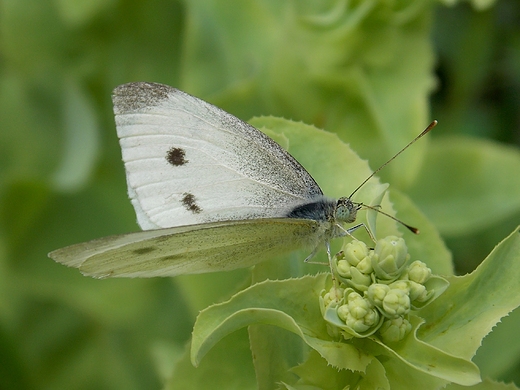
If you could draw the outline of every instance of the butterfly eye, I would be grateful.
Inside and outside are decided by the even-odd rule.
[[[337,221],[348,223],[354,222],[356,219],[358,209],[350,199],[345,197],[343,197],[338,199],[335,212],[335,217]]]

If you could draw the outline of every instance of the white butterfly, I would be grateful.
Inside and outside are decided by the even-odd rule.
[[[103,238],[59,249],[48,254],[51,258],[65,265],[78,268],[85,275],[96,277],[153,277],[229,270],[250,266],[275,255],[304,247],[312,249],[311,257],[322,245],[326,246],[330,257],[329,240],[348,234],[363,224],[346,229],[341,224],[355,222],[357,212],[363,205],[344,197],[337,200],[325,197],[316,182],[296,160],[271,139],[255,128],[209,103],[166,85],[138,82],[119,86],[112,92],[116,124],[126,170],[129,196],[137,214],[138,223],[145,231]]]

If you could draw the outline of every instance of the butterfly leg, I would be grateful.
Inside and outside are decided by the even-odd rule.
[[[317,262],[310,262],[310,261],[316,254],[318,250],[318,247],[315,247],[310,254],[306,257],[304,261],[305,263],[314,264],[323,264],[325,263]]]
[[[338,224],[335,225],[347,235],[351,237],[352,239],[359,240],[351,234],[353,233],[353,232],[362,227],[364,228],[370,237],[373,242],[376,243],[376,241],[375,237],[368,227],[363,223],[354,226],[347,229],[346,229],[342,226]]]
[[[304,261],[305,263],[310,264],[323,265],[327,265],[327,263],[323,262],[315,261],[310,261],[316,254],[317,253],[319,249],[321,244],[314,248],[314,249]],[[326,250],[328,258],[328,265],[331,267],[331,271],[332,273],[331,253],[329,241],[325,242]]]
[[[338,302],[341,298],[339,284],[335,276],[334,269],[332,261],[330,246],[328,240],[325,244],[331,273],[332,283],[333,281],[334,294],[336,302]]]
[[[317,251],[318,253],[319,247],[318,245],[305,259],[304,262],[308,264],[325,265],[327,265],[327,263],[318,261],[309,261],[316,255]],[[329,263],[330,265],[330,257],[331,259],[330,252],[330,246],[328,242],[325,243],[326,246]]]
[[[335,291],[339,292],[339,286],[336,278],[334,272],[331,253],[330,243],[327,240],[325,243],[328,260],[328,264],[330,268],[331,276],[333,284]],[[315,255],[319,249],[318,245],[304,261],[306,263],[310,264],[327,265],[327,263],[321,262],[314,262],[310,261]],[[338,296],[336,296],[336,301],[337,301],[341,298]]]

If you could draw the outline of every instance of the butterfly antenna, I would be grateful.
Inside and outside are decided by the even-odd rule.
[[[375,175],[391,162],[398,156],[414,143],[425,135],[430,131],[439,123],[435,120],[430,123],[426,129],[417,136],[410,142],[394,155],[387,161],[378,168],[363,181],[351,194],[348,198],[351,199],[354,194]],[[363,204],[358,204],[361,206],[378,212],[390,218],[399,223],[408,229],[415,234],[419,234],[419,229],[409,225],[389,214],[382,211],[377,207],[370,206]]]
[[[430,123],[428,127],[405,146],[398,152],[387,161],[378,168],[371,174],[352,192],[348,198],[351,199],[354,194],[365,184],[374,176],[403,152],[414,143],[425,135],[437,125],[437,120],[435,120]]]
[[[399,223],[408,229],[413,233],[415,234],[419,234],[420,233],[419,229],[407,224],[395,217],[387,213],[382,211],[376,207],[371,206],[363,204],[359,205],[364,208],[370,209],[375,211],[386,216]]]

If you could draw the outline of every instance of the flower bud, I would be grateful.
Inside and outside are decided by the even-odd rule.
[[[374,305],[381,308],[383,303],[384,298],[389,291],[390,291],[390,287],[388,285],[375,283],[369,286],[366,295],[373,305]]]
[[[324,307],[326,307],[330,304],[334,302],[339,302],[339,300],[343,298],[344,293],[344,289],[340,288],[337,288],[333,285],[329,291],[323,295],[323,303]]]
[[[370,256],[367,256],[357,264],[356,268],[362,273],[366,275],[368,275],[372,273],[373,271],[373,269]]]
[[[343,251],[345,260],[347,260],[352,266],[356,267],[358,264],[369,256],[370,251],[365,243],[361,241],[355,240],[350,242],[345,246]]]
[[[378,313],[368,300],[364,299],[361,295],[355,292],[350,292],[346,298],[346,304],[340,306],[337,310],[338,316],[346,323],[347,327],[351,328],[354,332],[361,333],[365,332],[372,327],[376,326],[379,321],[379,315]]]
[[[411,330],[412,326],[408,320],[401,317],[397,317],[397,318],[385,320],[379,330],[379,333],[384,343],[393,342],[397,342],[403,339]]]
[[[424,302],[430,298],[431,294],[427,291],[425,286],[421,284],[417,283],[413,281],[409,281],[410,289],[410,291],[409,296],[411,301],[414,302],[412,301]]]
[[[407,314],[410,310],[410,299],[407,293],[400,289],[390,289],[383,299],[383,307],[384,313],[388,317],[393,318]]]
[[[339,260],[337,263],[337,271],[340,276],[346,278],[350,278],[351,276],[350,270],[351,266],[347,260]]]
[[[409,258],[406,245],[403,239],[395,236],[389,236],[377,241],[374,252],[372,256],[372,266],[377,277],[382,280],[394,280],[398,278],[404,269]]]
[[[408,279],[417,283],[423,284],[430,278],[431,274],[431,269],[426,266],[426,264],[420,261],[413,261],[408,268]]]
[[[339,306],[337,309],[337,313],[339,318],[346,323],[349,317],[350,312],[349,309],[348,304],[346,304]]]
[[[396,289],[403,290],[404,292],[408,294],[410,290],[410,282],[406,280],[397,280],[389,285],[390,288],[392,289]]]

